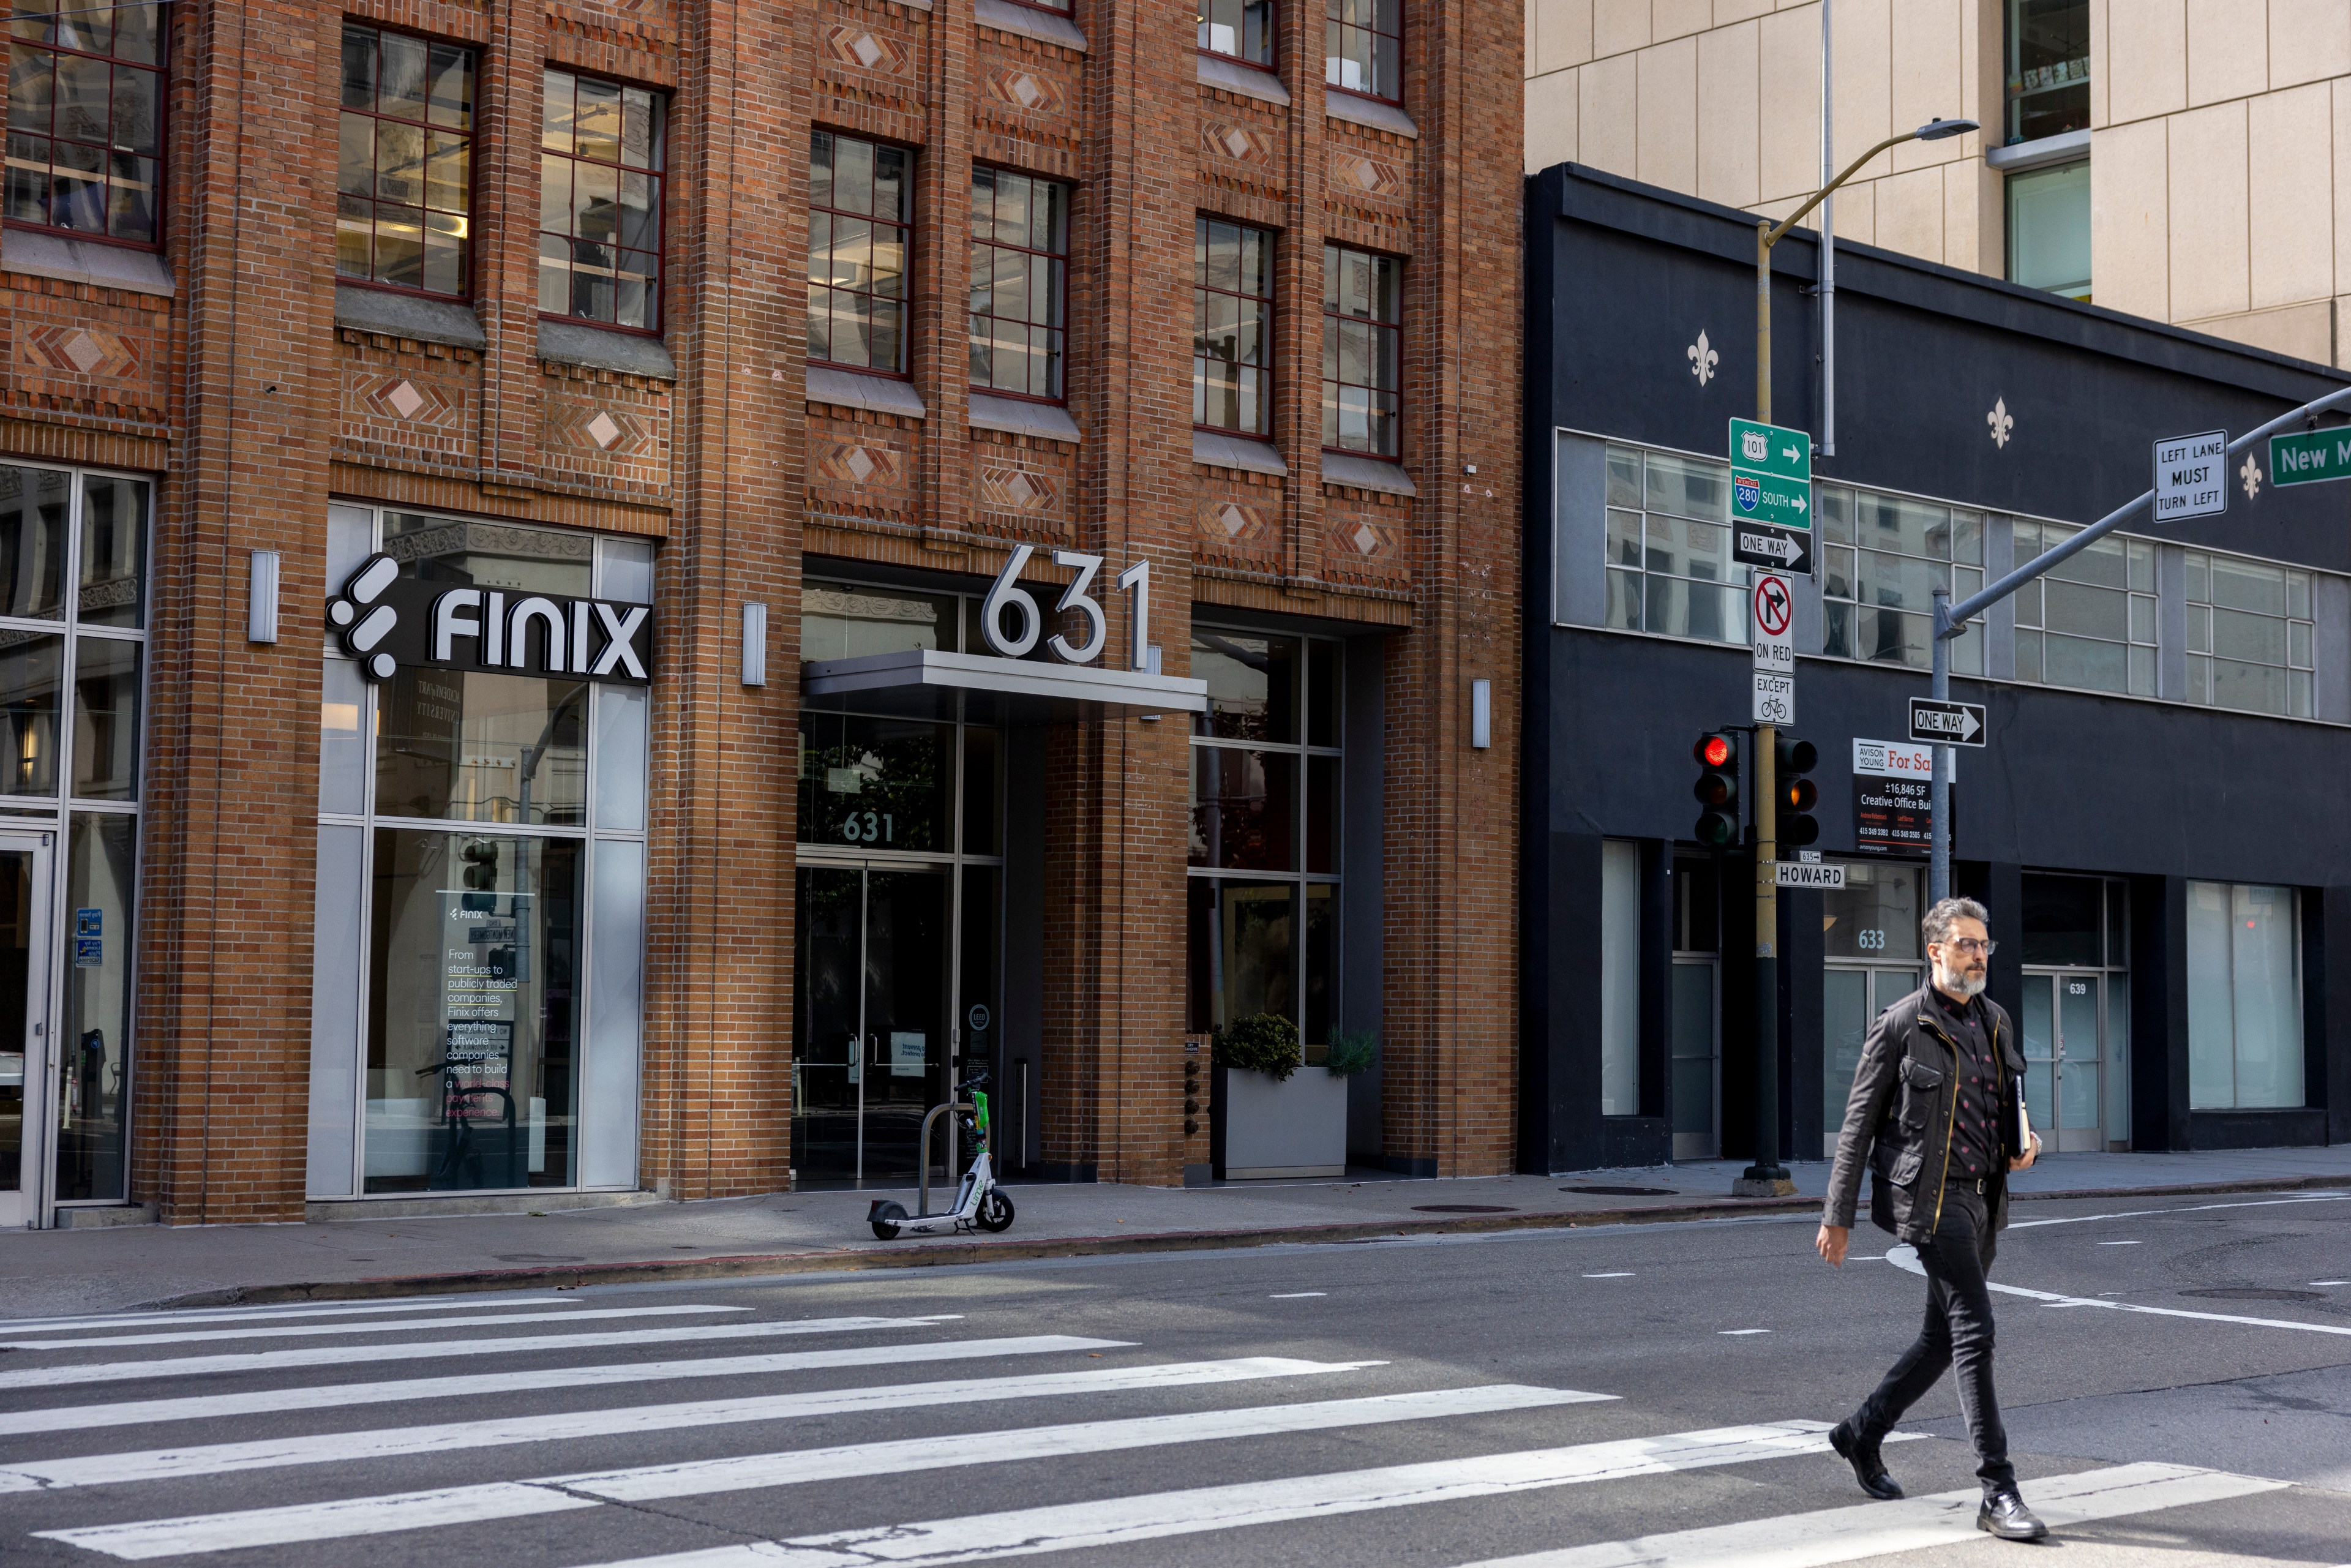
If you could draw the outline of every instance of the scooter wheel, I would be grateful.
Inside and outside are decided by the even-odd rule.
[[[991,1233],[999,1233],[1008,1228],[1014,1221],[1015,1212],[1013,1204],[1000,1188],[991,1188],[980,1204],[975,1217],[977,1224],[983,1229]]]
[[[899,1223],[906,1218],[904,1207],[895,1202],[887,1200],[875,1203],[869,1216],[872,1229],[878,1239],[889,1240],[897,1239],[901,1232]]]

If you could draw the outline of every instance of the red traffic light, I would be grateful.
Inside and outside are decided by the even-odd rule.
[[[1721,734],[1709,734],[1701,737],[1693,749],[1694,758],[1706,768],[1722,768],[1733,756],[1733,747],[1729,739]]]

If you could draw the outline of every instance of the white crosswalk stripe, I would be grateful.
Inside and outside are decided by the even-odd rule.
[[[301,1337],[411,1332],[418,1325],[406,1321],[376,1322],[344,1322],[289,1325],[274,1323],[231,1329],[212,1329],[103,1336],[79,1339],[0,1341],[0,1349],[53,1351],[282,1337]],[[435,1329],[536,1322],[665,1317],[743,1312],[751,1309],[736,1305],[670,1305],[461,1317],[434,1321]]]
[[[537,1295],[486,1301],[468,1297],[410,1301],[373,1301],[120,1313],[89,1316],[0,1321],[0,1337],[120,1327],[164,1327],[213,1322],[285,1321],[302,1318],[423,1313],[538,1306],[577,1306],[583,1297]]]
[[[1152,1362],[1148,1344],[1055,1333],[907,1341],[904,1330],[945,1328],[958,1313],[767,1319],[741,1301],[620,1308],[569,1297],[509,1297],[108,1314],[24,1322],[0,1328],[10,1362],[57,1353],[326,1333],[336,1344],[16,1366],[0,1375],[0,1438],[125,1435],[120,1448],[0,1458],[0,1499],[47,1547],[134,1562],[238,1552],[268,1565],[348,1559],[362,1541],[402,1535],[404,1552],[497,1557],[501,1531],[549,1532],[560,1562],[606,1568],[917,1568],[1083,1550],[1596,1485],[1828,1454],[1825,1422],[1798,1418],[1657,1434],[1614,1394],[1506,1383],[1430,1386],[1384,1362],[1259,1355]],[[1821,1568],[1977,1541],[1974,1491],[1788,1514],[1488,1559],[1464,1568]],[[2284,1484],[2179,1464],[2102,1468],[2030,1482],[2027,1499],[2056,1528],[2255,1495]],[[967,1469],[982,1477],[884,1491],[909,1499],[987,1496],[987,1467],[1144,1450],[1184,1459],[1186,1481],[1251,1479],[1105,1496],[1084,1464],[1022,1472],[1022,1506],[943,1517],[911,1501],[877,1524],[871,1479]],[[766,1492],[763,1500],[716,1537],[684,1499]],[[316,1383],[303,1375],[420,1361],[428,1375]],[[860,1434],[857,1422],[961,1406],[981,1414]],[[696,1385],[711,1397],[609,1403],[671,1380]],[[419,1406],[409,1424],[368,1426],[372,1406]],[[766,1348],[766,1338],[849,1334],[821,1348]],[[472,1328],[561,1322],[560,1332],[471,1334]],[[168,1500],[141,1512],[127,1502],[159,1482]],[[60,1402],[25,1410],[15,1394],[46,1388]],[[1595,1431],[1576,1406],[1618,1412]],[[699,1322],[633,1327],[635,1319],[692,1316]],[[1750,1472],[1759,1483],[1792,1469],[1776,1464]],[[1152,1476],[1151,1460],[1106,1473]],[[606,1443],[566,1460],[564,1444]],[[569,1408],[536,1408],[538,1392]]]
[[[710,1343],[870,1328],[925,1325],[938,1319],[842,1318],[800,1322],[768,1322],[565,1334],[523,1335],[392,1344],[349,1345],[0,1371],[0,1390],[72,1385],[111,1381],[287,1370],[321,1366],[342,1367],[362,1363],[581,1351],[656,1343]]]
[[[1896,1501],[1867,1504],[1485,1561],[1467,1568],[1813,1568],[1984,1539],[1974,1524],[1980,1488]],[[2053,1531],[2098,1521],[2283,1490],[2286,1483],[2183,1466],[2146,1462],[2036,1480],[2028,1486],[2030,1505]]]
[[[1498,1384],[1477,1387],[1023,1428],[1012,1443],[999,1431],[868,1443],[506,1483],[41,1533],[124,1559],[140,1559],[350,1537],[599,1506],[602,1501],[646,1501],[827,1480],[849,1480],[989,1462],[1006,1462],[1590,1402],[1611,1396]]]

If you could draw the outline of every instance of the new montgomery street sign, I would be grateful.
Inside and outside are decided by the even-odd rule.
[[[1729,422],[1729,458],[1731,469],[1734,559],[1743,563],[1810,573],[1812,493],[1810,433],[1733,417]]]
[[[2281,487],[2351,477],[2351,426],[2274,435],[2269,441],[2269,462],[2272,483]]]

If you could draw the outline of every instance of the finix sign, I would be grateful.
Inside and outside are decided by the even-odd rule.
[[[346,652],[371,681],[386,680],[402,665],[507,672],[641,684],[650,681],[652,632],[648,607],[402,579],[394,558],[379,552],[358,567],[328,608],[328,618]]]

